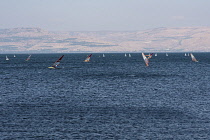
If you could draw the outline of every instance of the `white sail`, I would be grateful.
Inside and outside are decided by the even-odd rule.
[[[15,54],[14,57],[16,57]]]
[[[105,57],[104,53],[103,56],[104,57]]]
[[[157,53],[155,53],[155,56],[157,56]]]
[[[126,57],[127,57],[126,53],[125,56]]]
[[[131,54],[129,54],[129,57],[131,57]]]
[[[166,56],[168,56],[168,53],[166,53]]]
[[[142,56],[144,61],[147,67],[148,65],[149,67],[149,61],[147,57],[146,57],[144,53],[142,53]]]
[[[190,53],[190,54],[192,61],[197,62],[198,62],[192,53]]]
[[[9,59],[6,55],[6,60],[10,60]]]

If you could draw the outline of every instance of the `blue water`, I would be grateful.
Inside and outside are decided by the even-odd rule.
[[[0,54],[0,77],[1,81],[0,92],[0,139],[37,139],[103,139],[191,139],[210,139],[210,53],[194,53],[194,55],[199,61],[198,63],[192,62],[190,57],[186,57],[183,53],[170,53],[167,58],[164,53],[151,57],[149,67],[145,67],[142,57],[140,53],[134,53],[131,58],[123,56],[125,54],[107,54],[103,59],[102,54],[92,54],[91,62],[87,63],[83,62],[88,54],[66,54],[60,64],[60,69],[47,69],[63,54],[33,54],[30,61],[26,62],[27,54],[16,54],[16,58],[8,54],[10,61],[5,61],[5,55]]]

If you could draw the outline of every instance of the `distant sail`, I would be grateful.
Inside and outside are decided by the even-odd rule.
[[[187,56],[186,52],[185,55],[186,56]]]
[[[129,54],[129,57],[131,57],[131,54]]]
[[[16,57],[15,54],[14,57]]]
[[[30,54],[26,60],[27,61],[29,61],[31,57],[31,56]]]
[[[9,59],[6,55],[6,60],[10,60]]]
[[[190,55],[192,59],[192,61],[197,62],[198,62],[192,53],[190,53]]]
[[[168,56],[168,53],[166,53],[166,56]]]
[[[57,68],[57,67],[60,63],[60,62],[64,56],[63,54],[57,61],[55,61],[53,65],[51,66],[53,67],[47,67],[50,68],[55,68],[53,69]]]
[[[144,61],[147,67],[148,65],[149,67],[149,60],[148,59],[144,54],[143,52],[142,55]]]
[[[126,53],[125,56],[126,57],[127,57]]]
[[[85,62],[89,62],[92,55],[91,53],[84,61]]]
[[[104,53],[103,56],[104,57],[105,57]]]
[[[155,56],[157,56],[157,53],[155,53]]]

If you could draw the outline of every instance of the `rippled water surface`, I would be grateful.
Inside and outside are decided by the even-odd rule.
[[[101,54],[92,54],[91,62],[87,63],[83,62],[88,54],[66,54],[60,64],[60,69],[47,69],[63,54],[33,54],[30,61],[25,61],[28,55],[24,54],[16,54],[16,58],[8,54],[10,61],[5,61],[5,55],[0,54],[0,77],[1,81],[0,92],[0,133],[1,139],[210,139],[210,57],[210,53],[194,53],[194,55],[199,61],[198,63],[192,62],[190,57],[184,56],[184,53],[169,53],[168,58],[163,53],[151,58],[149,67],[145,67],[142,57],[140,53],[135,53],[130,58],[123,55],[125,54],[106,54],[104,59]]]

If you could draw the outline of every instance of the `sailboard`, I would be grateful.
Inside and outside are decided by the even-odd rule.
[[[49,67],[47,68],[57,69],[57,67],[60,63],[60,62],[64,56],[63,54],[57,61],[55,61],[51,67]]]
[[[191,52],[190,55],[192,59],[192,61],[197,62],[199,61],[194,57],[194,56]]]
[[[149,61],[147,57],[146,57],[144,53],[142,53],[142,56],[144,61],[147,67],[148,65],[149,67]]]
[[[91,53],[84,61],[85,62],[89,62],[92,55]]]
[[[30,54],[26,60],[27,61],[29,61],[31,57],[31,56]]]
[[[6,55],[6,60],[10,60],[9,59]]]
[[[151,53],[147,55],[144,56],[148,56],[148,59],[152,58],[153,53]]]

